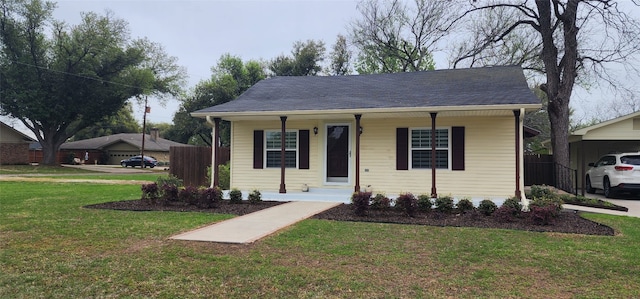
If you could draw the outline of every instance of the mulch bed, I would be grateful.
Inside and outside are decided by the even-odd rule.
[[[356,216],[350,205],[343,204],[327,211],[314,216],[314,218],[331,220],[406,224],[419,225],[465,227],[490,228],[509,229],[542,232],[555,232],[594,235],[606,235],[611,236],[615,234],[614,230],[610,227],[580,217],[580,213],[572,210],[565,210],[561,212],[558,218],[554,219],[552,223],[548,225],[535,225],[531,220],[524,218],[517,218],[510,222],[502,222],[494,217],[489,216],[485,216],[478,212],[474,211],[462,214],[445,214],[434,211],[426,212],[418,212],[412,217],[408,217],[401,211],[391,209],[386,211],[372,210],[368,210],[366,216]]]
[[[474,211],[463,214],[445,214],[433,211],[425,213],[418,212],[412,217],[406,216],[403,212],[392,209],[384,211],[368,210],[366,216],[356,216],[350,205],[342,204],[312,217],[318,219],[341,221],[370,222],[416,225],[488,228],[509,229],[542,232],[554,232],[593,235],[604,235],[611,236],[616,233],[612,228],[580,217],[580,213],[570,210],[564,210],[550,225],[536,225],[526,218],[517,218],[510,222],[499,222],[495,217],[485,216],[478,212]],[[191,212],[204,212],[243,215],[285,203],[283,202],[267,201],[251,204],[245,201],[239,204],[233,204],[226,200],[221,202],[216,208],[208,209],[199,208],[195,206],[182,203],[172,203],[168,205],[158,204],[150,204],[145,201],[137,200],[110,202],[86,206],[88,208],[136,211],[168,211]]]

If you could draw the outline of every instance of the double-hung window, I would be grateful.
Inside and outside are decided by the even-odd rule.
[[[266,168],[277,168],[281,167],[281,131],[265,131],[265,146]],[[298,131],[286,131],[285,136],[285,167],[290,168],[297,168],[298,154]]]
[[[431,169],[431,153],[432,149],[431,142],[431,129],[417,128],[415,129],[411,129],[410,138],[410,155],[411,159],[410,163],[412,169]],[[443,169],[448,169],[449,167],[450,148],[449,135],[449,128],[441,128],[435,130],[436,150],[436,168]]]

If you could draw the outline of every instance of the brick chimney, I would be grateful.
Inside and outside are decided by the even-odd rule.
[[[150,140],[156,142],[159,137],[159,129],[157,128],[151,128],[150,131]]]

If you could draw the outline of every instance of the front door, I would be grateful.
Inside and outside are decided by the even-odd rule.
[[[350,147],[349,149],[350,140],[349,125],[335,125],[329,124],[326,128],[326,183],[349,183],[349,167]]]

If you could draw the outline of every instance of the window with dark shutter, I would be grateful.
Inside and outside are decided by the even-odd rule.
[[[452,170],[465,170],[465,127],[452,127],[452,141],[451,145],[452,149]]]
[[[254,135],[253,158],[253,168],[256,169],[262,169],[264,164],[263,161],[264,136],[264,131],[262,130],[254,130]]]
[[[396,133],[396,170],[408,170],[409,160],[408,154],[409,150],[409,144],[408,140],[409,136],[409,128],[397,128]]]
[[[299,130],[299,163],[298,165],[299,169],[309,169],[309,139],[310,131],[308,130]]]

